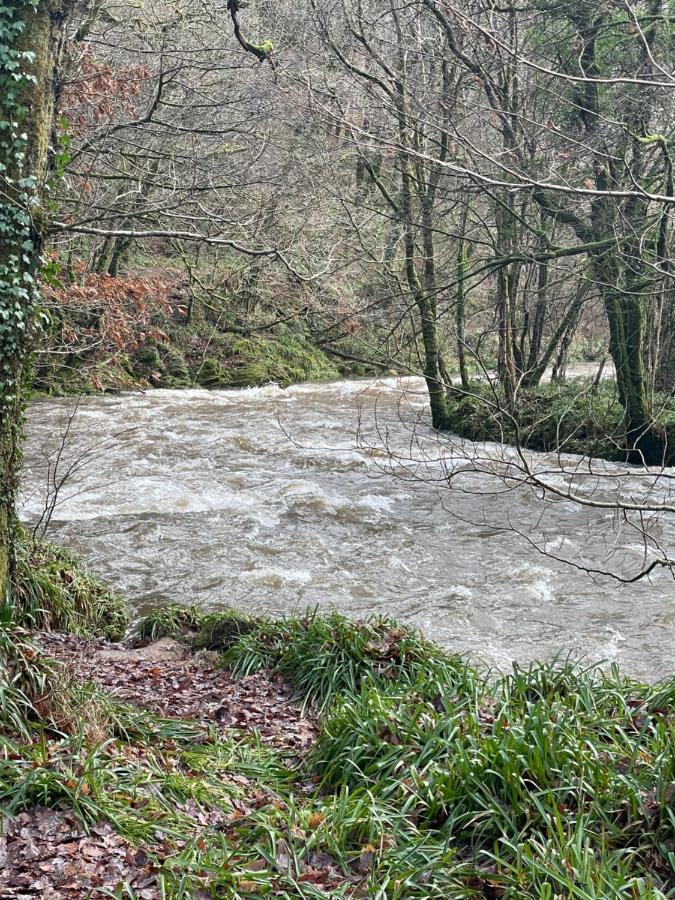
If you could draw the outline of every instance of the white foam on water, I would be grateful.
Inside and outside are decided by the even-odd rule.
[[[83,398],[73,431],[75,453],[104,438],[113,442],[109,453],[95,457],[74,491],[86,489],[56,509],[54,538],[82,554],[94,570],[138,604],[191,600],[215,605],[240,599],[244,608],[277,615],[299,606],[332,606],[357,617],[374,611],[416,622],[448,647],[507,668],[513,659],[546,658],[558,651],[616,659],[627,672],[648,677],[668,674],[675,666],[675,588],[663,577],[630,586],[594,579],[544,557],[506,528],[510,521],[539,540],[551,536],[558,551],[576,561],[612,549],[612,519],[568,502],[553,504],[540,521],[538,504],[521,490],[489,496],[494,484],[471,470],[457,480],[463,490],[444,491],[443,471],[471,466],[471,452],[487,462],[512,459],[513,449],[437,435],[418,421],[417,408],[427,403],[423,379],[386,377],[281,388],[277,385],[239,390],[162,390],[133,395]],[[40,514],[44,489],[43,446],[56,450],[70,401],[39,402],[29,412],[24,519]],[[627,479],[636,497],[651,486],[646,479]],[[638,557],[633,534],[623,538],[623,553]],[[527,457],[542,470],[553,461],[533,453]],[[674,542],[673,526],[664,521],[661,539]]]
[[[307,585],[313,578],[311,571],[304,569],[290,569],[279,567],[259,566],[244,573],[245,580],[275,588],[279,588],[289,586],[293,587]]]

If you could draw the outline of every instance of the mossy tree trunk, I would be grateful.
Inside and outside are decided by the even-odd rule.
[[[399,158],[401,177],[401,206],[404,222],[405,273],[409,288],[418,310],[424,355],[424,376],[429,395],[433,427],[440,429],[447,428],[449,419],[447,394],[441,373],[442,368],[438,343],[436,299],[434,293],[424,289],[416,268],[417,258],[415,243],[416,231],[412,201],[414,180],[412,175],[409,157],[405,152],[399,152]]]
[[[8,596],[13,569],[14,508],[19,466],[22,413],[22,391],[31,325],[36,302],[36,280],[43,240],[45,216],[42,203],[47,179],[56,97],[55,75],[64,40],[66,16],[73,0],[5,0],[0,6],[0,414],[0,601]]]
[[[466,281],[468,265],[468,257],[465,238],[468,210],[468,202],[463,209],[457,242],[456,285],[456,301],[455,316],[458,363],[461,385],[463,390],[468,391],[470,387],[467,359],[466,332],[467,325],[466,302]]]

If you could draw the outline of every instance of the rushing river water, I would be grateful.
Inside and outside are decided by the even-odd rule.
[[[419,626],[444,645],[504,668],[512,659],[546,658],[559,651],[594,659],[618,660],[627,672],[650,678],[675,673],[675,585],[666,575],[631,586],[595,578],[543,556],[507,524],[560,538],[566,557],[591,559],[613,540],[612,518],[564,502],[542,512],[534,495],[523,490],[477,495],[484,481],[470,474],[468,492],[438,489],[437,442],[423,421],[412,434],[410,423],[425,410],[422,382],[409,380],[403,406],[401,384],[391,378],[377,383],[358,381],[227,391],[162,391],[83,399],[70,427],[59,472],[82,456],[82,464],[63,488],[49,530],[50,538],[79,552],[95,572],[127,596],[139,611],[171,600],[215,608],[226,603],[256,613],[282,614],[311,607],[336,608],[351,615],[388,614]],[[35,402],[30,408],[26,458],[27,470],[23,516],[34,521],[44,503],[47,457],[53,462],[74,406],[72,399]],[[675,523],[660,524],[660,539],[675,544]],[[468,456],[469,442],[457,442],[454,456]],[[621,558],[637,558],[640,549],[629,545]],[[427,481],[402,477],[411,467]]]

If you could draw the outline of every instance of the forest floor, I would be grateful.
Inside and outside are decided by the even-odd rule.
[[[57,633],[38,633],[33,636],[37,646],[51,658],[62,663],[66,672],[78,681],[93,683],[112,697],[161,716],[188,721],[196,727],[190,738],[197,748],[202,741],[217,744],[221,738],[248,736],[293,757],[305,753],[316,737],[316,724],[312,716],[303,716],[291,698],[292,690],[282,679],[258,673],[236,681],[225,670],[213,668],[218,655],[207,651],[194,654],[173,639],[165,638],[140,649]],[[0,844],[0,897],[32,898],[43,897],[49,900],[92,897],[127,886],[129,895],[148,900],[164,896],[158,876],[158,862],[189,840],[201,840],[200,834],[217,828],[223,830],[263,802],[275,802],[276,796],[257,789],[246,775],[233,772],[230,776],[235,795],[229,808],[207,812],[187,794],[179,804],[183,816],[184,840],[172,840],[162,828],[160,815],[156,817],[157,830],[151,842],[154,859],[122,837],[108,821],[86,822],[66,802],[53,808],[38,804],[19,813],[8,825]],[[124,752],[141,768],[152,765],[145,742],[127,741]],[[181,771],[178,762],[163,754],[158,758],[169,771]],[[89,798],[88,781],[81,776],[75,791]],[[170,752],[179,748],[169,738],[163,747]]]
[[[5,632],[14,653],[35,670],[30,722],[11,717],[14,685],[28,683],[18,668],[2,685],[0,796],[4,826],[0,847],[0,897],[51,900],[109,897],[131,900],[196,900],[255,897],[426,900],[661,898],[675,897],[675,679],[649,686],[623,679],[618,672],[551,662],[491,678],[431,644],[415,631],[387,620],[356,623],[336,614],[272,621],[177,607],[163,609],[141,621],[124,644],[53,632]]]

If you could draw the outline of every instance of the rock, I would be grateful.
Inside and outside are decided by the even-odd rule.
[[[96,651],[97,658],[104,660],[118,661],[124,659],[141,662],[150,662],[166,660],[180,660],[185,658],[189,655],[189,651],[184,645],[172,638],[166,637],[146,646],[135,648],[129,648],[123,645],[112,646]]]

